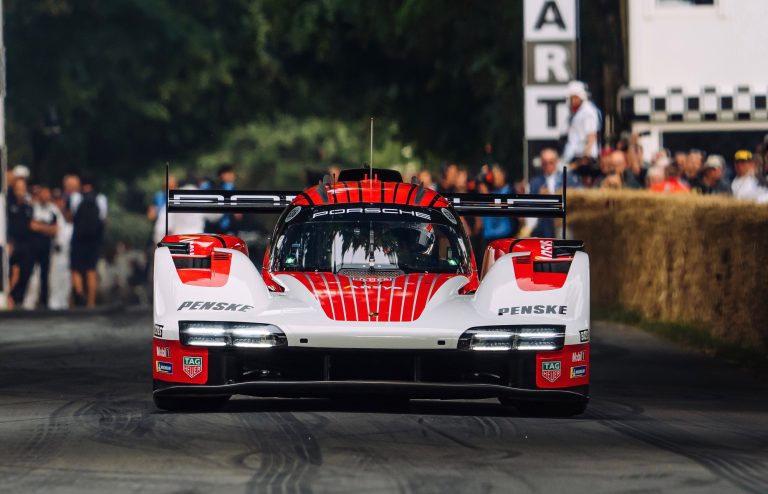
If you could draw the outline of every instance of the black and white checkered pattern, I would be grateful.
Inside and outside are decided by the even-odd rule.
[[[669,88],[666,94],[652,94],[642,89],[624,89],[619,94],[622,116],[631,121],[670,122],[731,121],[768,121],[768,88],[757,92],[746,86],[739,86],[733,91],[725,92],[714,87],[704,87],[697,93],[685,93],[682,88]]]

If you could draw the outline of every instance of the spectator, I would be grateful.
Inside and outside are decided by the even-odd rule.
[[[653,191],[658,191],[663,188],[663,185],[665,181],[665,166],[659,165],[652,165],[648,170],[646,174],[646,188]]]
[[[152,203],[147,210],[147,217],[150,222],[155,222],[158,217],[158,212],[160,209],[165,207],[166,201],[166,189],[161,191],[156,191],[153,196]],[[178,187],[178,183],[174,175],[168,175],[168,190],[175,189]]]
[[[676,151],[674,155],[673,161],[679,170],[684,170],[686,166],[687,162],[687,153],[684,151]]]
[[[673,163],[664,168],[665,176],[665,181],[651,185],[650,190],[654,192],[679,193],[686,193],[690,192],[690,188],[684,183],[680,179],[681,172],[676,163]]]
[[[482,222],[479,217],[469,217],[461,215],[460,218],[465,230],[472,240],[474,249],[476,236],[482,232]],[[463,166],[458,168],[454,190],[455,193],[468,193],[471,189],[471,185],[469,179],[469,171]]]
[[[71,291],[71,277],[69,268],[71,239],[73,226],[65,218],[63,213],[66,209],[66,201],[62,189],[54,189],[52,193],[53,202],[59,212],[57,223],[58,228],[54,242],[50,273],[50,293],[48,303],[49,309],[60,310],[67,309],[69,305],[69,299]]]
[[[671,162],[669,149],[664,148],[653,154],[651,161],[651,166],[655,166],[658,165],[662,167],[662,168],[668,166]]]
[[[731,194],[731,189],[723,180],[723,170],[725,166],[725,162],[722,156],[718,155],[709,155],[701,172],[701,176],[694,189],[701,193],[706,195],[713,194]]]
[[[217,223],[221,218],[223,214],[182,213],[184,214],[176,214],[172,213],[168,215],[168,235],[194,234],[203,232],[207,223]],[[154,237],[155,243],[159,243],[165,235],[166,225],[165,205],[164,204],[158,212],[154,228]],[[182,190],[196,190],[195,184],[186,184],[181,187]]]
[[[82,305],[84,301],[88,307],[95,307],[98,282],[96,267],[101,251],[107,215],[107,200],[105,196],[95,191],[93,184],[90,180],[82,179],[82,192],[74,193],[70,198],[70,205],[73,222],[73,230],[70,257],[70,268],[72,276],[72,284],[74,300],[76,305]]]
[[[7,199],[13,197],[13,187],[16,180],[18,178],[24,179],[25,181],[29,179],[30,173],[28,167],[20,164],[6,170]]]
[[[482,236],[484,244],[483,249],[488,242],[498,239],[514,237],[519,229],[519,222],[515,219],[507,217],[482,217]],[[483,184],[480,192],[490,192],[498,194],[510,194],[511,190],[505,171],[500,165],[496,164],[490,168],[492,179],[492,189],[488,190],[487,185]]]
[[[72,215],[71,211],[72,207],[72,197],[80,193],[81,187],[81,180],[76,174],[68,174],[63,177],[62,181],[64,205],[65,205],[63,212],[70,223],[72,220]]]
[[[221,215],[217,221],[213,222],[207,222],[205,232],[210,233],[223,233],[233,235],[237,234],[238,227],[237,223],[242,219],[242,214],[227,214]],[[235,190],[236,174],[234,166],[227,164],[220,166],[217,172],[218,181],[217,188],[221,190],[230,191]]]
[[[31,242],[33,263],[39,266],[40,282],[40,288],[38,300],[38,306],[49,308],[49,279],[52,245],[53,238],[57,235],[61,213],[53,203],[50,188],[43,186],[38,189],[34,197],[33,206],[33,216]]]
[[[449,193],[453,192],[456,185],[456,181],[459,168],[456,163],[451,162],[445,165],[442,172],[441,179],[438,186],[438,191],[441,193]]]
[[[429,170],[423,169],[418,172],[417,176],[417,180],[426,188],[433,190],[437,190],[437,185],[434,183],[431,172]]]
[[[601,118],[599,110],[589,99],[585,83],[578,81],[570,81],[567,91],[569,99],[571,116],[567,132],[567,139],[563,153],[563,161],[569,164],[574,161],[578,161],[583,165],[596,162],[599,153],[598,136],[601,126]]]
[[[637,189],[642,187],[635,176],[627,167],[627,159],[625,151],[615,150],[606,157],[607,163],[606,169],[610,170],[610,174],[602,178],[597,185],[602,188],[612,188],[619,189],[626,188]]]
[[[761,204],[768,203],[768,188],[762,176],[758,175],[752,153],[747,150],[740,150],[735,153],[734,159],[736,176],[731,185],[733,196],[738,199],[754,201]]]
[[[639,135],[636,133],[632,133],[629,138],[628,148],[626,152],[627,170],[633,177],[633,183],[636,184],[636,188],[641,188],[641,184],[645,183],[645,176],[647,172],[648,166],[644,161],[643,154],[644,156],[643,149],[639,142]]]
[[[558,154],[554,149],[546,148],[541,151],[539,156],[541,165],[542,174],[532,178],[529,189],[532,194],[555,194],[562,189],[562,173],[558,168],[559,158]],[[531,236],[540,237],[551,238],[555,236],[555,231],[554,222],[551,218],[533,219],[526,218],[526,226],[532,230]]]
[[[691,149],[686,158],[681,179],[685,183],[692,189],[696,188],[699,184],[701,169],[702,171],[704,153],[697,149]]]
[[[15,177],[13,184],[13,189],[8,197],[7,212],[8,243],[10,259],[10,298],[8,302],[10,307],[22,304],[32,270],[33,262],[31,245],[33,213],[32,207],[29,203],[27,195],[27,183],[25,178]]]

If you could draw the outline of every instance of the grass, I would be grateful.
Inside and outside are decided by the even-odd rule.
[[[685,323],[651,320],[644,317],[639,311],[619,306],[593,307],[592,319],[611,321],[632,325],[686,347],[737,363],[764,378],[768,378],[768,352],[761,349],[723,340],[712,335],[707,325],[700,323]]]

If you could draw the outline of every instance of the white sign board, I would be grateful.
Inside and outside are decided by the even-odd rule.
[[[526,138],[531,139],[546,139],[557,140],[562,135],[566,133],[569,110],[564,87],[556,86],[527,86],[525,92]]]
[[[525,0],[524,9],[524,38],[526,42],[539,41],[571,41],[576,39],[577,35],[576,23],[577,17],[576,0]]]
[[[578,32],[578,7],[577,0],[525,0],[524,8],[525,76],[525,140],[556,140],[566,132],[568,113],[566,90],[569,81],[576,79],[578,63],[577,58],[576,40]]]

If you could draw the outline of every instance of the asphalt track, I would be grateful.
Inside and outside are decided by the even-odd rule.
[[[436,493],[525,492],[634,492],[768,492],[768,387],[731,364],[684,350],[629,327],[597,322],[593,328],[592,401],[586,414],[573,419],[525,418],[491,400],[475,402],[413,401],[406,405],[319,400],[233,399],[221,413],[170,414],[154,409],[150,394],[150,317],[146,312],[124,311],[109,314],[0,319],[0,492],[178,492],[432,492]]]

